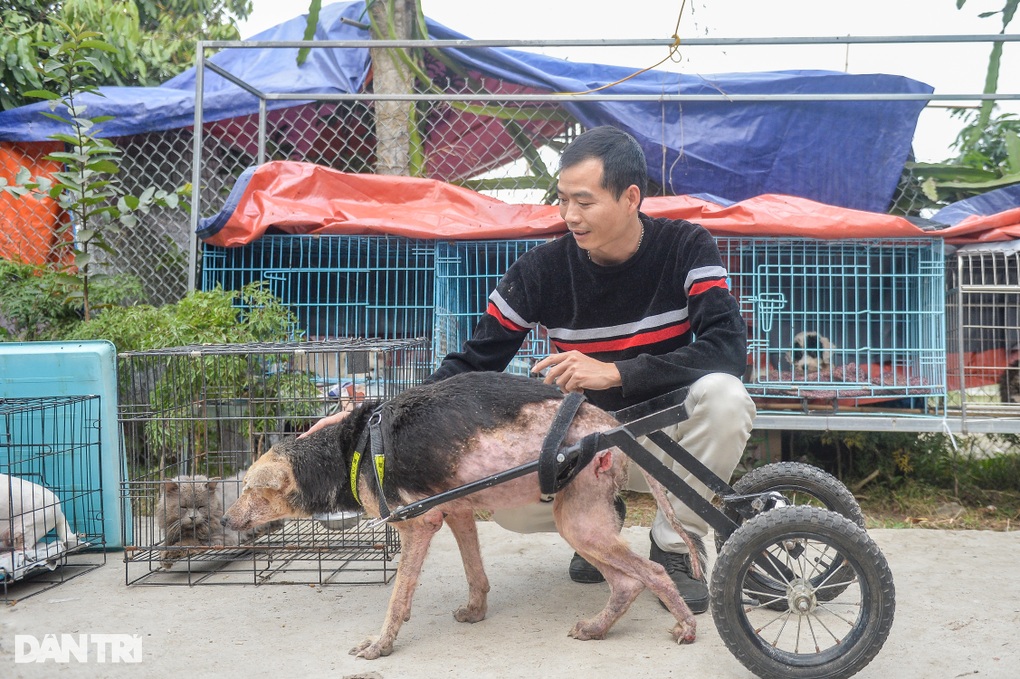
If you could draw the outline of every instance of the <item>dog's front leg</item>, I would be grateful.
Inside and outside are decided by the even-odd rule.
[[[457,540],[469,587],[469,595],[467,604],[454,611],[454,616],[457,621],[474,623],[484,619],[487,611],[487,597],[490,587],[482,562],[476,524],[472,511],[469,507],[467,511],[453,512],[446,516],[446,522]]]
[[[350,654],[370,660],[389,655],[392,651],[393,643],[403,622],[409,619],[413,595],[416,588],[421,568],[428,551],[432,538],[442,525],[443,521],[442,514],[437,510],[433,510],[420,517],[395,524],[401,543],[401,558],[397,571],[386,617],[381,634],[377,639],[368,638],[350,650]]]

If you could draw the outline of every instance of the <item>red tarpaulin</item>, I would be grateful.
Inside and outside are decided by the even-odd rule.
[[[204,220],[199,234],[209,245],[240,246],[256,240],[272,226],[274,232],[296,234],[395,235],[413,238],[466,240],[551,237],[567,231],[556,206],[511,204],[457,186],[430,179],[345,173],[318,165],[289,161],[272,161],[250,171],[237,182],[222,213]],[[985,217],[969,217],[956,226],[936,231],[923,230],[906,218],[827,205],[799,197],[771,194],[755,197],[727,206],[691,196],[649,197],[641,207],[647,215],[680,218],[701,224],[716,236],[791,236],[831,239],[854,238],[901,238],[941,236],[951,243],[1020,239],[1020,208]]]

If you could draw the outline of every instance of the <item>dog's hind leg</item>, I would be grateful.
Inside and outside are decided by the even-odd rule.
[[[673,529],[681,538],[689,549],[694,579],[701,579],[703,571],[705,555],[702,551],[702,545],[696,544],[685,528],[680,523],[674,509],[667,496],[665,487],[648,472],[642,468],[641,471],[656,502],[658,508],[663,514]]]
[[[401,558],[397,571],[386,617],[380,636],[376,639],[368,638],[350,650],[350,654],[367,659],[374,659],[391,654],[394,641],[402,624],[410,618],[411,603],[418,582],[419,574],[433,537],[443,524],[443,516],[439,510],[431,510],[420,517],[394,524],[399,533],[401,544]]]
[[[570,488],[560,494],[563,503],[557,508],[557,526],[563,536],[574,549],[603,573],[610,587],[610,598],[603,610],[591,619],[578,622],[569,635],[582,640],[603,638],[611,627],[626,611],[646,586],[664,602],[677,621],[672,631],[673,638],[679,643],[692,643],[696,635],[696,623],[693,615],[662,566],[634,553],[619,533],[618,523],[610,502],[595,504],[571,493]]]
[[[457,621],[474,623],[484,619],[487,611],[487,594],[491,588],[484,569],[479,545],[477,528],[472,509],[468,509],[461,511],[452,512],[444,518],[456,538],[461,555],[469,588],[468,603],[454,611],[454,616]]]

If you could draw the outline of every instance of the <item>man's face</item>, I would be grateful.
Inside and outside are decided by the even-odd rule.
[[[593,260],[599,263],[614,263],[624,260],[632,254],[640,234],[640,223],[637,216],[639,192],[636,186],[629,187],[618,199],[608,190],[601,186],[603,169],[602,160],[590,158],[561,171],[557,187],[560,213],[579,247],[588,251]]]

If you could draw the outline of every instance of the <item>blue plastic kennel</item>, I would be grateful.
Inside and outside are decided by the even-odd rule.
[[[0,345],[0,398],[9,403],[23,403],[31,415],[7,416],[3,433],[8,445],[0,451],[0,466],[14,474],[25,471],[57,486],[54,490],[60,498],[88,499],[88,508],[81,506],[75,509],[74,529],[109,548],[123,547],[121,524],[123,516],[130,514],[130,507],[120,501],[120,486],[126,477],[125,467],[120,455],[120,437],[118,432],[116,354],[113,343],[105,341],[41,342],[7,343]],[[41,399],[49,408],[27,407],[27,399]],[[29,446],[38,446],[39,453],[28,455]],[[87,404],[89,413],[79,413]]]

